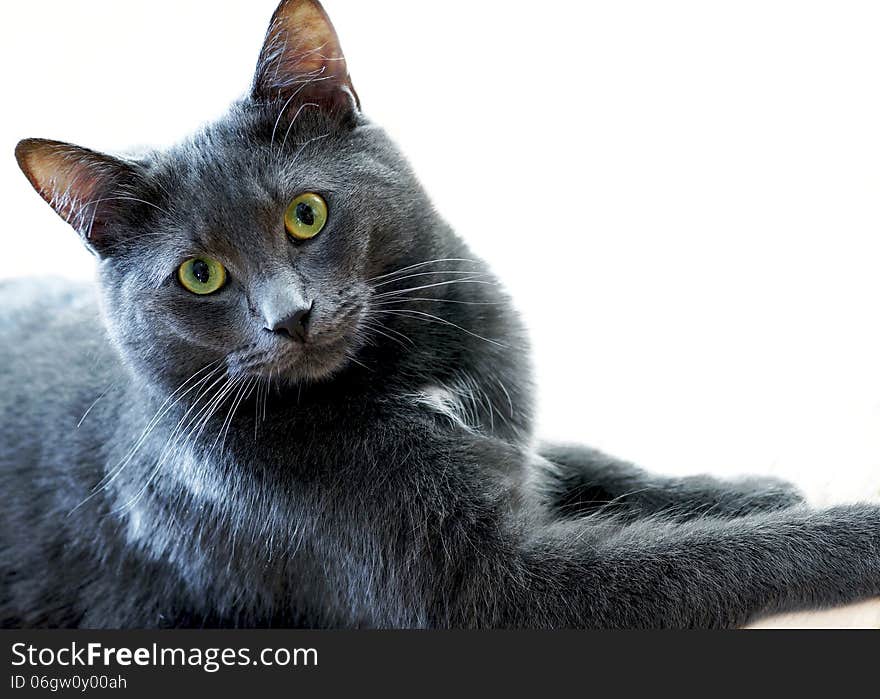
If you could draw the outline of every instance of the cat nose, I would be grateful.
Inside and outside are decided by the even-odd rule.
[[[277,320],[269,323],[266,329],[278,335],[286,336],[292,339],[304,342],[308,336],[310,314],[312,309],[312,303],[307,307],[301,307]]]

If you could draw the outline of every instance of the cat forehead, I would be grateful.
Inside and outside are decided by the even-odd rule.
[[[331,186],[334,181],[345,177],[346,169],[361,157],[346,135],[326,130],[326,125],[311,123],[288,133],[280,124],[273,134],[271,121],[264,118],[258,121],[234,121],[211,125],[164,152],[157,153],[151,165],[152,172],[169,193],[210,196],[217,195],[235,197],[285,194],[288,187],[312,181],[316,185]]]

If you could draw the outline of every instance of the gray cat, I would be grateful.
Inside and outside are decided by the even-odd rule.
[[[74,227],[99,260],[97,288],[44,280],[0,285],[0,624],[8,626],[150,627],[168,626],[449,627],[734,627],[765,613],[841,603],[880,593],[880,509],[865,505],[814,511],[785,483],[758,479],[724,483],[705,477],[665,480],[586,448],[534,443],[527,338],[491,272],[438,217],[406,162],[383,132],[363,116],[334,30],[315,0],[285,0],[272,19],[251,91],[221,119],[172,149],[136,159],[120,158],[49,140],[23,140],[15,150],[20,166],[41,196]]]

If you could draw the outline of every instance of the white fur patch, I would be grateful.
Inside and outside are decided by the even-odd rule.
[[[173,459],[166,469],[180,481],[194,499],[208,501],[214,503],[220,503],[224,502],[223,494],[226,492],[216,472],[216,465],[199,460],[189,449]]]
[[[432,411],[446,417],[456,425],[468,431],[475,431],[476,427],[471,422],[469,413],[463,403],[460,395],[443,386],[426,386],[418,392],[408,396],[418,405],[426,407]]]

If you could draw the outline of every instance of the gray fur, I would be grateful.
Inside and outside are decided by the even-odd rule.
[[[155,627],[160,626],[458,627],[727,627],[768,612],[840,603],[880,593],[880,510],[865,505],[811,512],[789,485],[757,479],[726,484],[709,478],[663,479],[585,448],[534,443],[527,339],[509,301],[491,273],[437,215],[405,160],[382,131],[361,114],[344,70],[333,74],[340,90],[310,94],[294,73],[269,82],[265,66],[279,66],[278,32],[271,32],[252,93],[221,119],[173,148],[136,159],[101,159],[102,203],[82,202],[70,192],[52,202],[100,257],[97,288],[49,280],[0,283],[0,623],[5,626]],[[281,223],[286,204],[301,191],[321,192],[331,209],[327,228],[312,240],[294,244]],[[198,297],[184,290],[174,276],[180,261],[200,252],[224,261],[230,282],[213,296]],[[265,308],[285,300],[315,300],[312,334],[306,345],[266,332]]]

